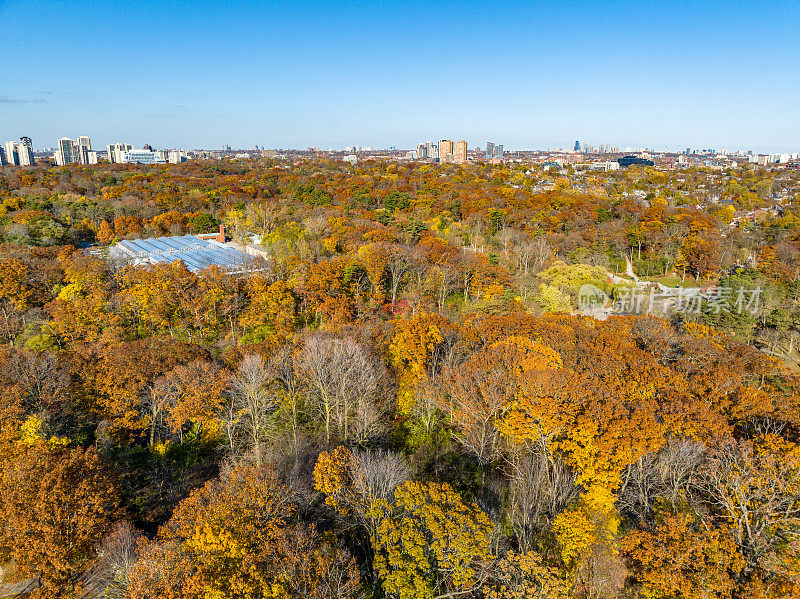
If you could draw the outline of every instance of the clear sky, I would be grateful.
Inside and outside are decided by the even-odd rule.
[[[61,136],[90,135],[96,148],[117,141],[160,147],[280,147],[413,146],[426,139],[466,139],[472,147],[492,140],[510,149],[572,145],[577,138],[595,144],[663,148],[751,148],[758,151],[800,150],[800,0],[715,0],[534,2],[445,2],[406,0],[394,2],[275,1],[187,2],[179,0],[105,2],[81,1],[0,0],[0,141],[29,134],[37,147],[53,147]]]

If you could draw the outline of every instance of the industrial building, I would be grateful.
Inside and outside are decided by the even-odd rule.
[[[214,265],[232,273],[250,272],[255,265],[255,260],[252,256],[212,239],[206,239],[193,235],[131,240],[123,240],[109,249],[109,257],[128,261],[135,265],[166,263],[181,260],[189,270],[196,273],[210,266]]]

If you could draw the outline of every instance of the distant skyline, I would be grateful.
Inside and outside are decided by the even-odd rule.
[[[60,137],[91,136],[95,149],[119,141],[163,147],[216,148],[221,146],[283,148],[363,146],[413,148],[420,142],[442,138],[468,141],[470,148],[495,140],[508,150],[570,146],[576,141],[677,151],[688,147],[775,152],[800,150],[800,64],[796,32],[800,29],[800,3],[795,0],[765,3],[711,0],[703,3],[594,1],[509,3],[499,2],[250,2],[149,2],[133,0],[109,8],[109,2],[0,1],[0,141],[30,135],[36,148],[55,147]]]

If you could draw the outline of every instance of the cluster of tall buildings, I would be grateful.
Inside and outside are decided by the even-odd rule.
[[[147,164],[170,163],[180,163],[189,159],[189,151],[177,149],[157,151],[147,145],[141,149],[136,149],[131,145],[124,142],[106,146],[106,155],[109,162],[122,164],[127,163]],[[91,140],[88,136],[80,136],[75,140],[65,137],[58,140],[58,145],[53,154],[54,160],[57,166],[62,166],[72,164],[90,165],[98,163],[98,152],[93,150]],[[17,141],[7,141],[4,146],[0,146],[0,165],[23,166],[35,165],[32,142],[30,137],[22,137]]]
[[[463,140],[455,142],[448,140],[439,140],[439,161],[442,163],[446,163],[465,164],[467,161],[467,142]]]
[[[421,143],[417,146],[414,157],[419,160],[430,160],[445,163],[464,164],[468,162],[468,146],[467,142],[463,140],[455,142],[443,139],[437,143],[432,141]],[[487,142],[485,159],[503,159],[503,146],[495,144],[491,142]]]
[[[129,151],[133,149],[133,145],[122,142],[106,146],[107,156],[108,161],[112,163],[125,163],[125,154]]]
[[[123,164],[140,164],[179,163],[187,160],[188,154],[185,150],[157,151],[150,146],[139,149],[135,149],[131,144],[122,142],[106,146],[106,155],[109,162]],[[54,154],[56,164],[60,166],[73,163],[84,164],[94,164],[98,162],[97,152],[92,150],[91,141],[88,137],[82,136],[75,142],[68,138],[60,138],[58,148]]]
[[[492,142],[487,142],[485,155],[486,159],[498,159],[502,160],[504,156],[504,149],[502,144],[496,144]]]
[[[32,141],[30,137],[20,137],[18,141],[7,141],[4,148],[0,146],[0,165],[23,166],[29,166],[35,164],[34,156],[32,146]]]
[[[81,136],[75,141],[66,137],[58,139],[58,147],[54,153],[54,158],[56,165],[61,166],[78,163],[86,165],[98,163],[97,152],[92,150],[90,137],[85,136]]]
[[[608,144],[601,144],[597,146],[588,145],[585,141],[581,142],[576,140],[574,146],[574,152],[595,154],[616,153],[621,153],[622,149],[620,147],[612,146]],[[629,149],[626,151],[630,151],[630,147]]]
[[[431,142],[422,143],[417,146],[416,154],[416,158],[420,160],[439,160],[439,146],[437,143],[430,141]]]

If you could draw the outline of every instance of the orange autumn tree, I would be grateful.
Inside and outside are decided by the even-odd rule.
[[[191,314],[191,303],[197,283],[197,276],[186,268],[182,261],[177,260],[169,264],[160,263],[143,266],[127,266],[119,273],[119,280],[122,288],[118,295],[123,304],[124,313],[137,322],[140,329],[156,333],[167,332],[174,337],[176,327],[185,324],[186,317]]]
[[[389,258],[390,247],[385,244],[379,243],[372,243],[358,249],[358,256],[365,269],[372,288],[372,294],[376,301],[381,302],[385,295],[383,286],[386,278],[386,271]]]
[[[29,306],[29,300],[33,294],[33,290],[30,285],[30,278],[28,268],[20,258],[8,258],[0,261],[0,300],[8,300],[20,311],[27,309]]]
[[[239,318],[239,324],[243,330],[243,341],[251,343],[261,343],[267,341],[274,346],[281,345],[290,339],[294,333],[295,315],[295,300],[287,284],[281,280],[271,283],[259,274],[249,278],[246,289],[250,302],[247,308],[243,310]]]
[[[110,527],[117,514],[117,497],[114,484],[96,451],[92,449],[71,448],[42,442],[17,449],[16,454],[0,463],[0,563],[13,561],[18,579],[37,577],[42,587],[35,591],[34,596],[46,598],[63,596],[75,587],[78,577],[94,554],[94,545]]]
[[[138,341],[102,345],[96,348],[88,348],[85,354],[81,356],[81,365],[86,384],[93,392],[93,408],[99,416],[110,421],[109,432],[123,434],[147,429],[148,419],[144,403],[149,389],[155,381],[181,363],[187,363],[207,355],[205,351],[195,346],[165,338],[155,337]]]
[[[107,265],[101,260],[95,257],[74,254],[59,258],[65,277],[65,283],[54,300],[49,304],[48,309],[53,320],[53,329],[59,336],[72,342],[79,341],[96,342],[107,329],[110,333],[119,326],[121,319],[109,310],[110,290],[110,278]]]
[[[96,239],[99,243],[104,244],[109,244],[113,241],[115,236],[114,231],[111,226],[106,220],[102,220],[97,230],[96,235]]]
[[[320,326],[328,330],[335,330],[342,324],[351,320],[355,311],[351,291],[345,280],[345,271],[351,262],[345,256],[338,256],[315,264],[306,262],[301,263],[297,270],[294,289],[302,299],[302,304],[310,317]]]
[[[322,539],[313,527],[298,520],[289,489],[277,481],[274,473],[267,469],[249,465],[235,468],[195,491],[179,505],[169,523],[160,530],[158,539],[143,548],[144,557],[134,566],[129,596],[133,599],[169,596],[191,599],[264,597],[269,598],[327,599],[356,597],[361,587],[358,568],[349,553]]]
[[[663,513],[649,530],[633,531],[624,539],[623,552],[631,572],[629,583],[647,597],[679,597],[687,599],[728,599],[738,587],[733,577],[743,566],[743,560],[727,528],[719,528],[711,524],[700,521],[690,514],[675,514]]]
[[[211,265],[198,274],[197,293],[189,304],[189,308],[192,314],[193,325],[199,332],[199,337],[203,340],[211,340],[218,337],[223,337],[228,330],[232,340],[236,341],[238,337],[237,330],[237,318],[245,305],[244,288],[244,281],[215,265]]]
[[[167,397],[166,414],[166,423],[171,428],[173,433],[179,433],[182,441],[187,422],[192,424],[194,437],[199,438],[205,426],[218,418],[224,401],[223,393],[229,383],[229,373],[212,362],[197,359],[185,365],[177,366],[156,383],[156,387]]]
[[[614,503],[623,470],[640,457],[659,448],[664,442],[664,429],[657,417],[659,399],[670,391],[668,371],[609,326],[599,325],[587,327],[578,320],[573,324],[571,341],[560,328],[550,342],[562,349],[563,368],[527,373],[522,379],[516,398],[498,424],[499,430],[515,441],[539,444],[547,452],[561,457],[577,474],[576,482],[583,490],[579,504],[558,515],[553,522],[553,529],[560,544],[562,561],[575,578],[575,584],[591,585],[596,560],[601,556],[615,553],[619,522]]]
[[[514,336],[497,342],[471,356],[467,361],[455,368],[444,373],[439,383],[438,404],[449,417],[456,439],[482,462],[487,463],[500,457],[503,446],[502,431],[497,427],[506,411],[514,402],[523,377],[539,373],[545,376],[549,371],[558,370],[562,364],[560,356],[553,350],[526,337]]]
[[[419,385],[427,376],[425,367],[429,357],[435,348],[443,339],[443,332],[449,323],[445,318],[435,315],[421,313],[410,318],[396,319],[393,334],[386,349],[389,363],[394,369],[398,379],[398,392],[397,397],[398,407],[401,413],[408,415],[413,407],[415,394]]]

